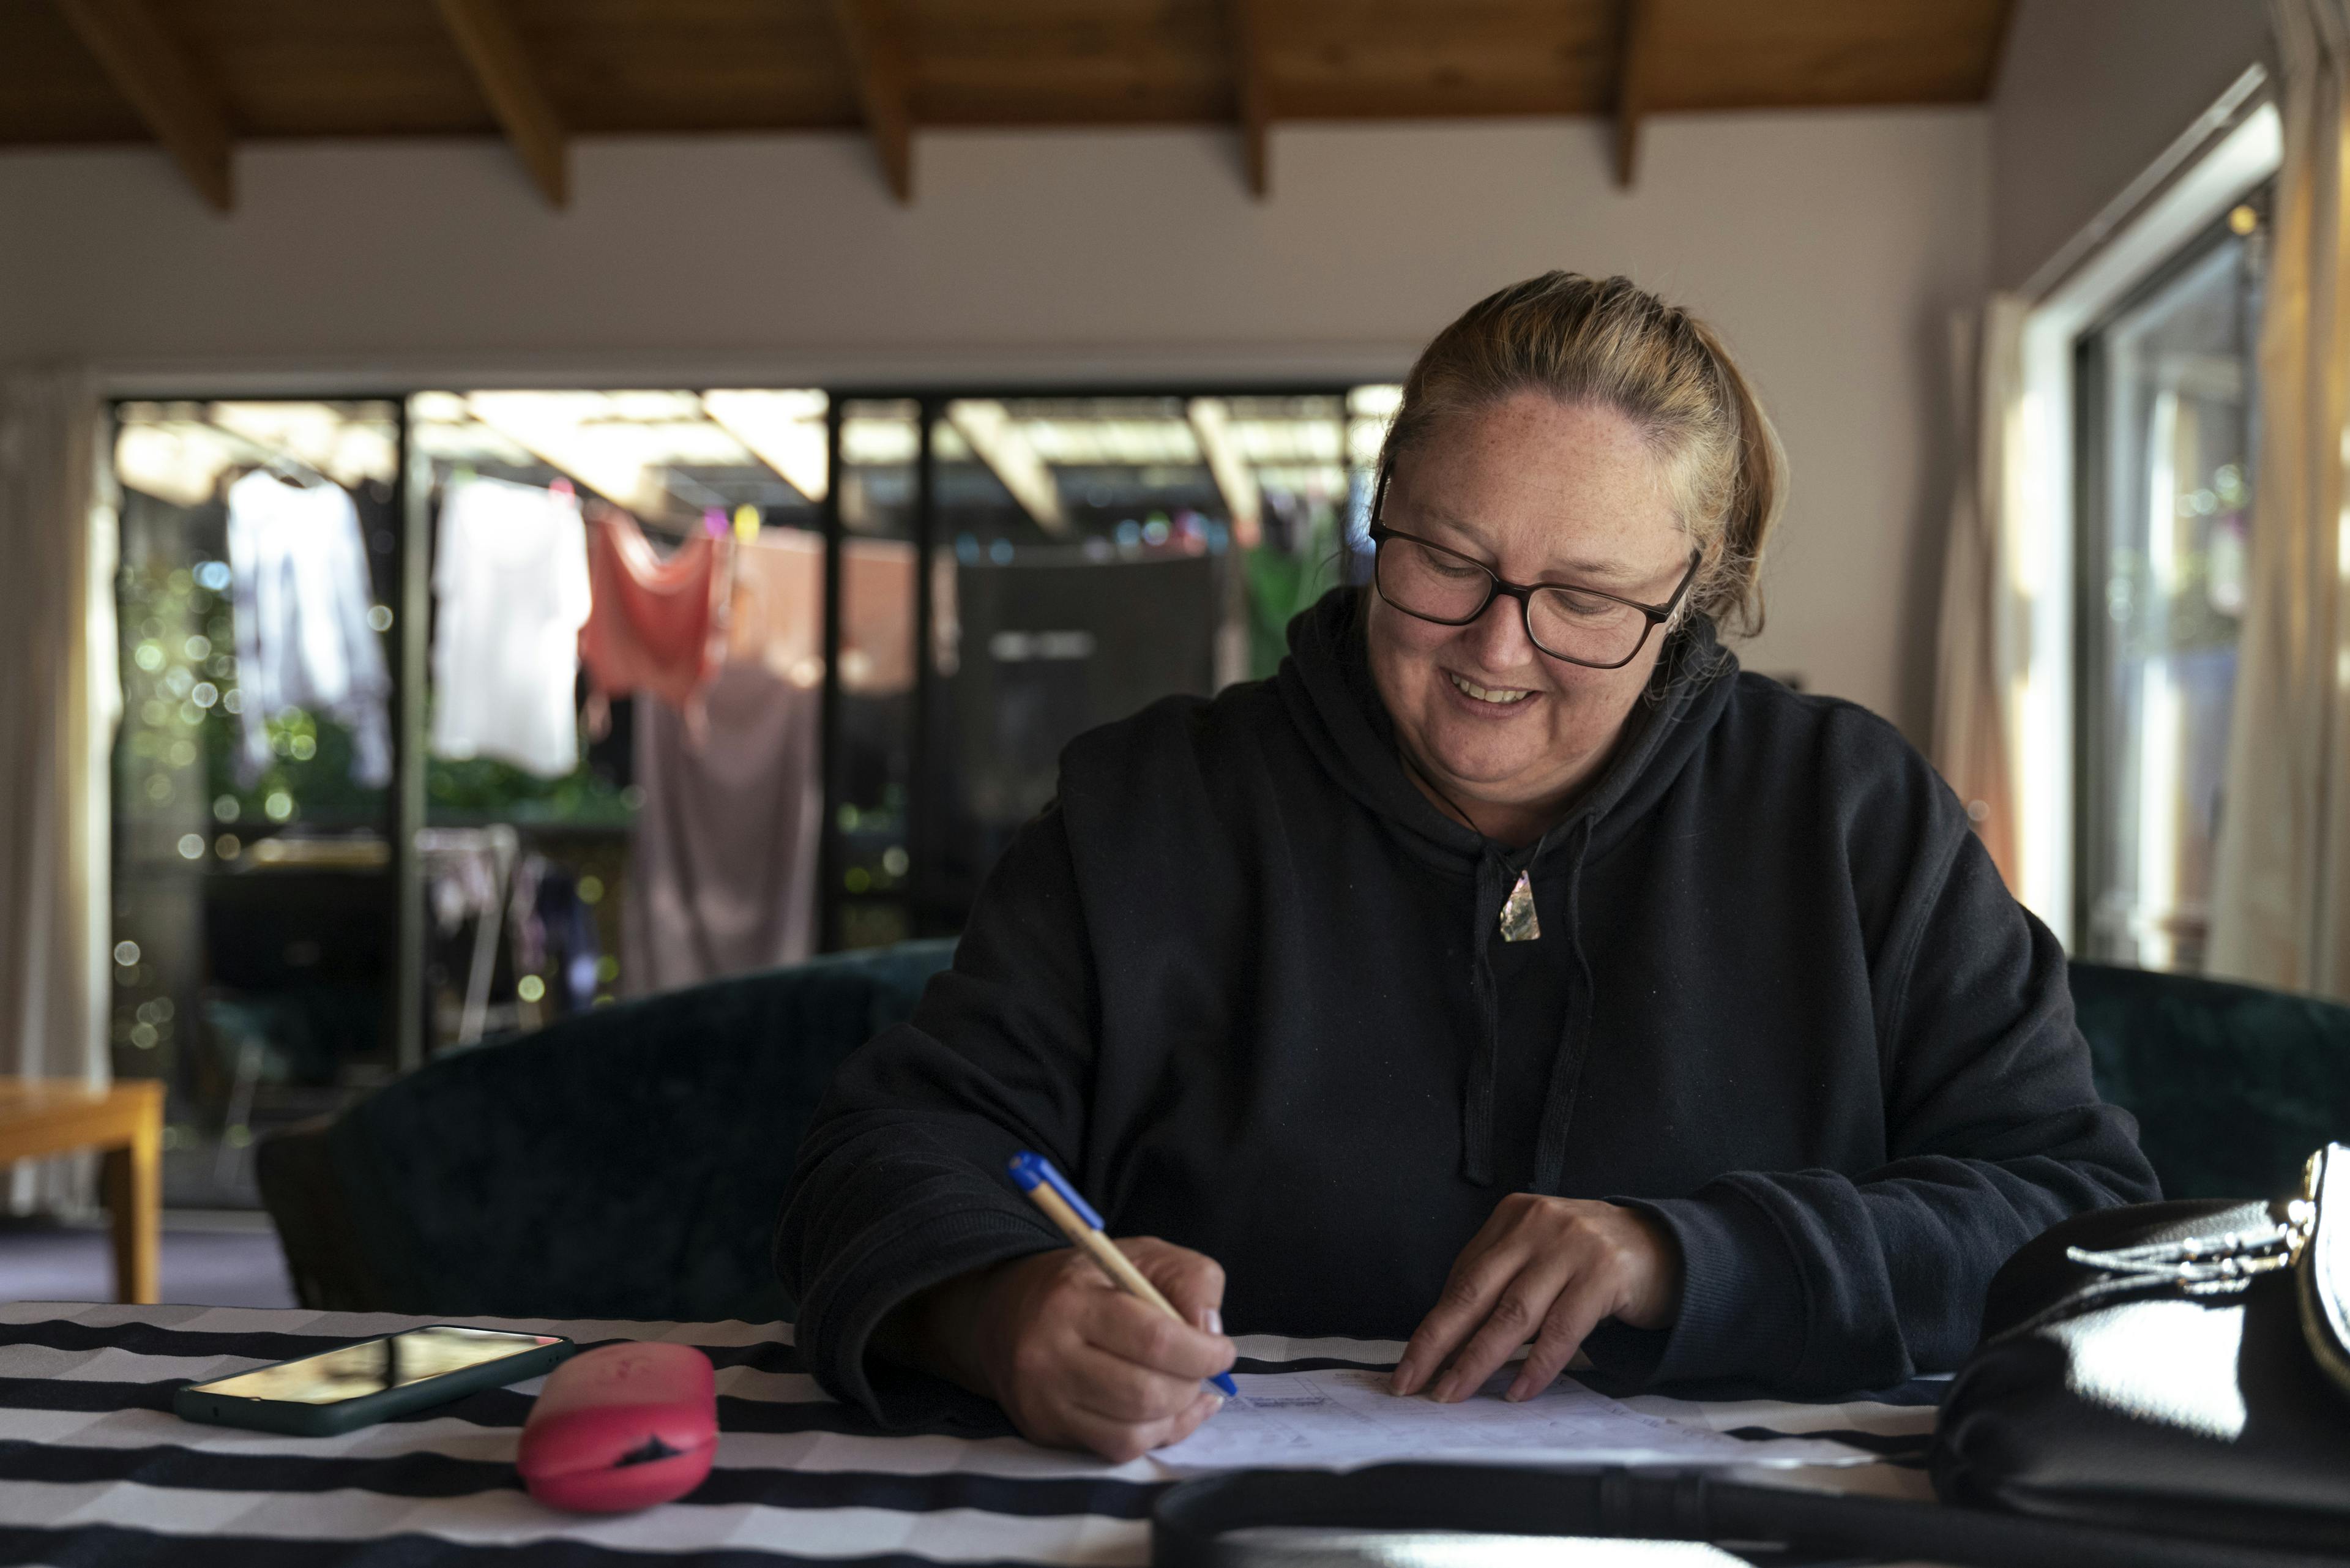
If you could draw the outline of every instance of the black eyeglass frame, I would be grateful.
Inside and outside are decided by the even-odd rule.
[[[1673,594],[1662,605],[1648,604],[1577,584],[1557,583],[1513,584],[1501,578],[1491,567],[1474,558],[1375,520],[1367,532],[1374,548],[1373,587],[1382,600],[1402,613],[1437,625],[1461,626],[1471,624],[1483,615],[1498,594],[1513,597],[1520,602],[1522,622],[1530,643],[1546,656],[1586,668],[1603,670],[1621,669],[1636,658],[1658,626],[1669,622],[1678,611],[1702,563],[1702,549],[1692,547],[1688,566]],[[1639,612],[1646,619],[1639,638],[1621,659],[1602,663],[1553,651],[1535,635],[1531,619],[1532,596],[1544,589],[1562,590],[1598,597]],[[1401,539],[1482,571],[1489,587],[1473,612],[1454,619],[1409,608],[1387,595],[1378,577],[1377,558],[1378,548],[1388,538]]]

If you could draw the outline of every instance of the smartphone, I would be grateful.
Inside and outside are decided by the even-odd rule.
[[[299,1436],[330,1435],[546,1373],[574,1352],[574,1342],[563,1337],[436,1324],[177,1389],[173,1407],[182,1418]]]

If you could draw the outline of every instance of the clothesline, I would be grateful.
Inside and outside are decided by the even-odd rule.
[[[630,846],[630,897],[623,907],[623,988],[637,992],[806,957],[812,947],[813,889],[822,795],[818,687],[822,684],[825,538],[809,529],[729,527],[722,513],[663,554],[629,513],[581,496],[567,483],[540,486],[459,471],[443,488],[435,530],[430,746],[436,757],[497,759],[545,778],[565,777],[580,765],[582,669],[596,704],[640,693],[630,771],[644,793]],[[348,493],[330,482],[296,488],[256,472],[232,492],[231,540],[245,707],[245,764],[255,775],[269,761],[268,721],[291,705],[315,707],[352,727],[362,780],[390,781],[389,689],[356,512]],[[910,691],[916,676],[917,551],[906,541],[849,538],[841,549],[839,667],[843,689],[866,696]],[[475,1030],[487,998],[470,984],[466,1017]],[[594,962],[592,935],[566,940]]]
[[[333,482],[292,485],[258,468],[234,483],[228,493],[227,541],[239,686],[242,739],[237,769],[240,783],[250,788],[275,760],[268,722],[293,707],[320,711],[344,724],[353,735],[355,782],[379,789],[390,782],[389,673],[372,617],[374,602],[358,512],[349,493]]]
[[[609,700],[639,694],[631,763],[642,796],[629,848],[629,895],[622,906],[621,988],[633,994],[804,959],[810,952],[822,784],[816,676],[820,674],[821,539],[797,530],[733,533],[720,515],[663,556],[628,513],[597,504],[585,514],[576,494],[478,479],[452,487],[444,499],[436,587],[449,625],[452,601],[475,596],[503,640],[470,650],[436,639],[437,722],[458,707],[447,700],[452,681],[472,687],[462,743],[484,753],[502,743],[500,711],[533,708],[562,718],[562,746],[549,746],[537,771],[559,774],[577,765],[578,733],[572,701],[583,665],[590,691],[590,732]],[[535,558],[535,583],[510,588],[492,568],[467,564],[468,550],[496,562]],[[911,602],[911,554],[898,597]],[[452,735],[437,726],[434,745],[445,753]],[[910,607],[894,622],[911,639]]]

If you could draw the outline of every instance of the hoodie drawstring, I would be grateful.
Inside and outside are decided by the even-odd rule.
[[[1490,1186],[1494,1181],[1493,1123],[1500,1042],[1500,993],[1490,954],[1508,893],[1522,871],[1529,873],[1547,841],[1547,834],[1526,855],[1506,857],[1488,844],[1478,861],[1472,918],[1471,984],[1480,1011],[1480,1027],[1474,1038],[1461,1106],[1462,1175],[1474,1185]],[[1579,902],[1582,866],[1591,840],[1591,819],[1579,819],[1568,864],[1568,899],[1564,925],[1544,928],[1565,940],[1577,974],[1551,1071],[1537,1139],[1534,1189],[1544,1193],[1555,1189],[1565,1159],[1566,1133],[1576,1093],[1592,1011],[1593,987],[1590,968],[1579,939]]]
[[[1582,823],[1568,862],[1568,898],[1565,917],[1565,933],[1575,971],[1573,993],[1562,1026],[1558,1049],[1554,1058],[1537,1137],[1533,1190],[1552,1195],[1557,1191],[1565,1157],[1567,1133],[1578,1087],[1581,1068],[1587,1055],[1596,991],[1589,961],[1580,940],[1580,896],[1583,865],[1592,836],[1589,818]]]
[[[1480,1010],[1480,1027],[1474,1036],[1462,1102],[1463,1178],[1481,1187],[1493,1182],[1492,1125],[1499,1045],[1499,990],[1488,947],[1494,937],[1506,895],[1515,877],[1500,854],[1488,845],[1479,857],[1472,912],[1471,984]]]

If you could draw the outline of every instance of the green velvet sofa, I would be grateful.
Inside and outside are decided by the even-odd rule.
[[[2075,961],[2070,972],[2077,1019],[2090,1044],[2096,1081],[2103,1097],[2131,1111],[2139,1122],[2140,1142],[2170,1199],[2275,1197],[2297,1189],[2308,1154],[2331,1140],[2350,1141],[2350,1006],[2234,983]]]
[[[310,1307],[456,1315],[761,1322],[789,1314],[770,1262],[769,1243],[799,1142],[833,1070],[850,1050],[910,1012],[930,976],[951,962],[954,943],[942,940],[836,956],[597,1009],[526,1035],[444,1054],[332,1118],[265,1137],[256,1147],[257,1184],[279,1232],[298,1298]]]
[[[952,943],[937,941],[840,956],[601,1009],[529,1035],[445,1055],[328,1121],[269,1137],[258,1147],[257,1174],[302,1302],[317,1308],[555,1318],[764,1321],[790,1314],[769,1264],[769,1241],[799,1140],[834,1066],[874,1032],[908,1015],[929,977],[951,961]],[[2311,1148],[2350,1131],[2350,1008],[2213,981],[2075,963],[2071,981],[2103,1093],[2139,1116],[2143,1145],[2171,1196],[2248,1197],[2288,1190]]]

